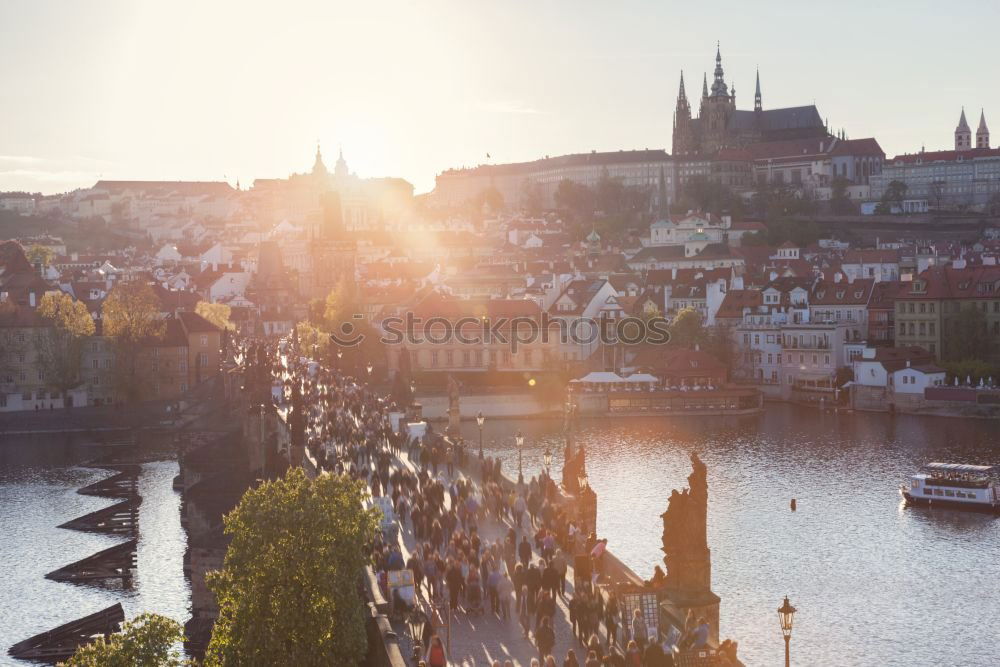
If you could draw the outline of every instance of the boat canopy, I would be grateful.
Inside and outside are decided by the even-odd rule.
[[[643,383],[655,383],[659,382],[658,378],[650,374],[644,373],[638,373],[625,377],[624,382]]]
[[[985,473],[994,470],[995,466],[989,466],[965,464],[946,463],[938,462],[931,462],[924,467],[929,470],[953,472],[956,473]]]
[[[626,381],[615,373],[611,372],[602,372],[596,371],[590,373],[584,377],[579,379],[571,380],[571,382],[596,383],[618,383]]]

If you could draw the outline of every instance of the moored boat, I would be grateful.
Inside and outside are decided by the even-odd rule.
[[[964,464],[934,462],[926,465],[920,473],[912,475],[909,484],[900,486],[900,493],[908,504],[988,512],[1000,514],[1000,467]]]

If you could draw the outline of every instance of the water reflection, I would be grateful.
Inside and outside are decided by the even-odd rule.
[[[983,514],[901,507],[897,486],[921,465],[932,460],[1000,464],[997,424],[985,421],[894,417],[871,414],[837,415],[770,404],[765,415],[748,418],[649,418],[581,421],[577,439],[587,446],[589,479],[599,496],[598,528],[618,556],[644,577],[661,561],[661,519],[671,488],[684,486],[689,469],[688,452],[695,449],[709,467],[710,523],[714,589],[722,596],[723,634],[732,633],[741,642],[740,655],[751,665],[781,664],[783,648],[775,612],[786,592],[799,610],[793,642],[798,664],[868,664],[891,665],[939,664],[942,649],[955,658],[955,664],[989,664],[995,660],[1000,621],[996,614],[996,556],[1000,551],[1000,519]],[[546,445],[554,450],[553,475],[558,479],[562,461],[561,421],[553,420],[493,420],[484,425],[485,454],[505,457],[505,471],[516,474],[517,458],[511,435],[519,429],[525,433],[524,468],[526,476],[539,472]],[[478,445],[478,429],[474,422],[463,424],[467,440]],[[797,498],[797,512],[788,510],[792,498]]]
[[[73,585],[44,579],[46,573],[121,542],[124,538],[57,528],[58,524],[112,504],[115,500],[77,494],[76,489],[111,475],[109,471],[82,465],[101,451],[76,437],[58,436],[41,438],[0,439],[0,536],[0,557],[4,565],[4,584],[0,589],[0,664],[13,664],[5,651],[14,642],[121,601],[128,618],[144,611],[155,611],[183,622],[189,617],[189,588],[183,576],[183,554],[186,544],[179,518],[179,498],[170,486],[177,471],[176,461],[151,461],[143,464],[138,487],[143,500],[139,510],[140,534],[137,553],[138,568],[131,588],[123,589],[119,581],[100,585]],[[150,459],[162,458],[163,453],[151,453]]]

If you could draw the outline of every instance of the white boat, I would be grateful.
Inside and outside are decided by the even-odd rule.
[[[900,486],[900,492],[908,504],[988,512],[1000,514],[1000,467],[950,463],[935,462],[926,465],[920,473],[912,475],[909,484]]]

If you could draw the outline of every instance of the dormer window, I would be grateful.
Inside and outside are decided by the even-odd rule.
[[[841,290],[836,293],[836,298],[839,299],[843,299],[845,292],[842,290]]]

